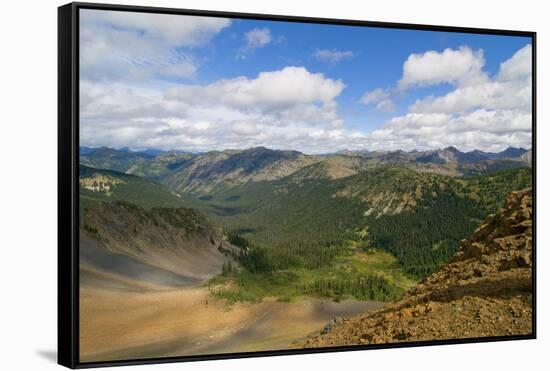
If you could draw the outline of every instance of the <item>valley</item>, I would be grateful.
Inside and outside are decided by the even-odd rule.
[[[80,182],[80,242],[81,358],[89,361],[283,349],[297,345],[336,318],[351,317],[395,303],[421,281],[446,266],[456,254],[463,239],[471,235],[487,216],[501,209],[508,194],[531,186],[530,150],[510,148],[500,153],[475,151],[464,153],[451,147],[437,151],[351,152],[311,156],[295,151],[280,151],[260,148],[193,153],[177,151],[136,151],[89,147],[81,151]]]

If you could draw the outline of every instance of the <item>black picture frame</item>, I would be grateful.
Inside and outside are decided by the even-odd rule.
[[[58,363],[69,368],[82,368],[210,360],[333,352],[471,343],[536,339],[536,170],[536,123],[537,119],[536,94],[536,32],[429,25],[291,16],[166,8],[76,2],[58,7]],[[531,38],[533,56],[532,61],[532,152],[533,206],[533,270],[532,274],[533,298],[532,334],[507,336],[423,341],[416,342],[345,346],[307,349],[294,349],[238,353],[139,359],[101,362],[80,362],[79,355],[79,189],[78,179],[79,161],[79,14],[80,9],[88,9],[217,17],[294,22],[375,27],[495,35],[521,36]]]

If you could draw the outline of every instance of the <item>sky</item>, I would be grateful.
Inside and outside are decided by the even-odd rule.
[[[454,146],[461,150],[501,151],[510,146],[531,148],[531,81],[531,38],[524,37],[269,21],[80,9],[80,141],[81,146],[198,151],[241,149],[262,146],[274,149],[291,149],[313,154],[350,150],[425,150]]]

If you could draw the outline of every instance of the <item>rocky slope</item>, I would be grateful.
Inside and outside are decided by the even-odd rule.
[[[80,252],[81,284],[114,288],[128,288],[128,282],[151,285],[175,287],[199,284],[220,272],[223,264],[232,260],[231,253],[237,249],[226,242],[218,231],[212,227],[203,215],[193,209],[181,208],[153,208],[148,210],[126,202],[106,202],[88,201],[81,207],[80,228]]]
[[[263,147],[258,147],[240,151],[227,150],[222,152],[210,152],[183,162],[177,166],[173,167],[172,171],[159,178],[160,182],[179,192],[211,192],[214,188],[222,189],[251,181],[255,182],[279,179],[289,175],[304,167],[320,161],[317,157],[305,155],[296,151],[271,150]]]
[[[532,189],[526,189],[509,194],[504,208],[497,213],[489,216],[470,238],[462,241],[460,249],[450,263],[439,271],[419,283],[398,301],[383,308],[354,318],[335,320],[319,333],[313,335],[298,346],[303,347],[319,347],[361,344],[376,344],[444,339],[530,334],[532,330]]]

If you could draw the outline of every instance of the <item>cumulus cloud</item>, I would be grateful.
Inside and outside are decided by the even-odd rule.
[[[350,59],[354,56],[353,51],[349,50],[343,51],[335,49],[330,50],[328,49],[317,49],[314,55],[315,58],[321,61],[327,62],[332,64],[336,64],[346,59]]]
[[[201,104],[222,104],[236,107],[257,109],[258,107],[281,108],[292,106],[298,103],[318,103],[328,104],[341,93],[345,86],[341,80],[326,79],[322,73],[311,73],[303,67],[286,67],[280,71],[262,72],[254,79],[243,77],[221,80],[206,86],[196,85],[183,85],[170,89],[166,94],[166,98]]]
[[[409,109],[414,112],[445,112],[449,113],[456,112],[462,112],[473,109],[480,108],[486,108],[495,110],[520,108],[526,110],[530,109],[531,103],[531,81],[529,77],[525,79],[505,82],[495,81],[489,81],[485,83],[456,89],[445,95],[437,97],[432,96],[416,101]]]
[[[336,99],[346,87],[342,81],[329,78],[320,73],[313,73],[302,67],[287,67],[280,70],[259,73],[256,78],[239,77],[221,80],[207,85],[195,85],[183,84],[161,91],[145,88],[131,88],[122,84],[87,83],[81,97],[81,131],[83,144],[92,146],[107,145],[116,147],[127,146],[134,148],[154,147],[168,149],[173,148],[203,151],[228,148],[245,148],[261,145],[274,148],[292,148],[317,153],[332,148],[344,149],[350,145],[349,138],[355,136],[357,144],[362,136],[342,128],[343,120],[338,116]]]
[[[87,81],[80,81],[80,114],[83,120],[88,121],[132,120],[142,118],[150,119],[153,118],[159,119],[173,117],[181,117],[185,115],[186,106],[178,102],[163,99],[163,93],[157,89],[135,86],[129,86],[118,82],[110,83]]]
[[[89,10],[82,10],[80,17],[80,64],[81,78],[89,80],[126,80],[133,81],[165,76],[191,78],[195,76],[197,65],[190,50],[206,43],[215,35],[230,24],[230,20],[221,18],[128,12]],[[182,46],[188,48],[187,52],[181,51]]]
[[[458,84],[463,86],[482,82],[487,80],[487,76],[483,69],[485,62],[484,56],[482,50],[473,51],[471,48],[465,46],[455,50],[448,48],[441,52],[431,50],[420,54],[411,54],[405,62],[403,66],[403,76],[398,84],[398,88],[405,89],[414,86],[422,86],[439,84],[444,83]]]
[[[532,102],[531,47],[529,44],[519,50],[509,59],[501,64],[498,73],[492,78],[480,68],[483,64],[483,52],[474,52],[465,47],[455,50],[447,49],[440,53],[430,51],[420,55],[414,55],[408,58],[404,65],[403,77],[398,84],[410,89],[417,85],[444,83],[455,84],[455,89],[443,96],[431,96],[418,100],[409,107],[409,113],[391,119],[369,135],[371,147],[389,147],[405,149],[418,149],[439,148],[451,145],[464,150],[479,149],[489,151],[498,151],[510,146],[531,147]],[[385,90],[377,89],[364,96],[363,103],[380,102],[387,98]],[[454,70],[446,68],[448,58],[453,55],[458,57]],[[432,77],[427,73],[429,65],[437,64],[437,60],[441,65],[439,69],[435,69]]]
[[[276,148],[290,148],[313,152],[323,152],[330,148],[347,148],[351,137],[359,138],[362,134],[345,130],[337,111],[336,99],[346,86],[342,81],[309,71],[305,68],[290,66],[279,70],[262,72],[255,77],[233,77],[203,85],[163,80],[163,77],[192,78],[197,72],[199,67],[193,56],[195,50],[206,43],[229,24],[228,20],[218,18],[192,17],[130,13],[83,11],[81,18],[80,132],[82,145],[98,146],[200,150],[216,150],[228,148],[244,148],[261,145]],[[273,39],[268,29],[252,29],[245,35],[246,47],[253,50],[282,40]]]
[[[512,55],[514,56],[501,64],[499,73],[496,80],[503,81],[511,81],[525,79],[530,79],[532,74],[532,47],[530,43]]]
[[[531,117],[530,113],[519,111],[492,111],[482,109],[463,115],[456,115],[439,113],[421,114],[411,113],[391,119],[380,128],[372,132],[369,136],[370,146],[374,148],[399,149],[424,149],[443,148],[451,145],[463,150],[481,149],[487,151],[500,151],[509,146],[530,147],[531,133]]]
[[[371,106],[380,111],[391,112],[395,110],[394,100],[397,95],[426,85],[449,84],[454,88],[446,94],[419,99],[410,106],[406,114],[393,117],[371,132],[365,132],[347,125],[339,114],[337,101],[346,87],[344,81],[300,66],[290,66],[276,70],[260,72],[254,77],[230,77],[202,85],[187,80],[198,74],[199,66],[193,52],[230,24],[228,19],[158,15],[119,12],[82,12],[80,106],[81,145],[144,148],[179,149],[201,151],[260,146],[284,149],[295,149],[310,153],[324,153],[344,149],[403,150],[440,148],[452,145],[464,150],[477,149],[497,151],[509,146],[531,146],[531,46],[527,45],[501,64],[498,72],[491,77],[483,68],[485,62],[483,51],[466,47],[414,54],[404,61],[402,78],[391,89],[376,89],[366,92],[359,102]],[[269,29],[251,29],[244,37],[246,53],[276,42]],[[334,64],[353,56],[346,51],[329,50],[318,55],[320,59]],[[163,77],[170,77],[172,82],[163,81]]]
[[[417,101],[409,108],[413,112],[425,113],[436,112],[458,113],[481,108],[496,110],[510,110],[519,109],[525,111],[530,111],[532,98],[531,55],[531,45],[528,44],[515,53],[511,58],[501,64],[499,72],[493,79],[488,78],[466,86],[459,86],[448,94],[437,97],[431,96]]]
[[[270,148],[299,150],[308,153],[323,153],[345,149],[363,149],[367,139],[365,134],[358,131],[353,131],[318,122],[318,117],[314,123],[303,118],[298,119],[290,114],[291,118],[268,114],[240,111],[225,107],[189,107],[185,117],[177,118],[153,119],[136,118],[132,120],[86,121],[81,128],[82,144],[90,146],[107,146],[116,147],[129,146],[135,149],[153,148],[170,149],[182,149],[198,151],[220,150],[229,148],[242,149],[259,146],[265,146]]]
[[[456,86],[457,90],[445,97],[437,97],[431,96],[415,103],[410,109],[414,112],[430,112],[434,106],[446,106],[443,111],[450,112],[473,107],[480,102],[480,95],[487,96],[498,94],[499,87],[487,88],[485,92],[481,92],[476,96],[471,95],[474,86],[486,83],[490,80],[483,68],[485,62],[483,50],[474,51],[466,45],[456,50],[448,48],[440,52],[431,50],[418,54],[411,54],[403,64],[403,73],[395,88],[389,89],[378,88],[367,92],[361,97],[360,102],[366,105],[373,105],[380,112],[392,112],[396,109],[393,97],[406,90],[410,90],[419,87],[448,83]],[[464,100],[469,100],[468,105]]]

